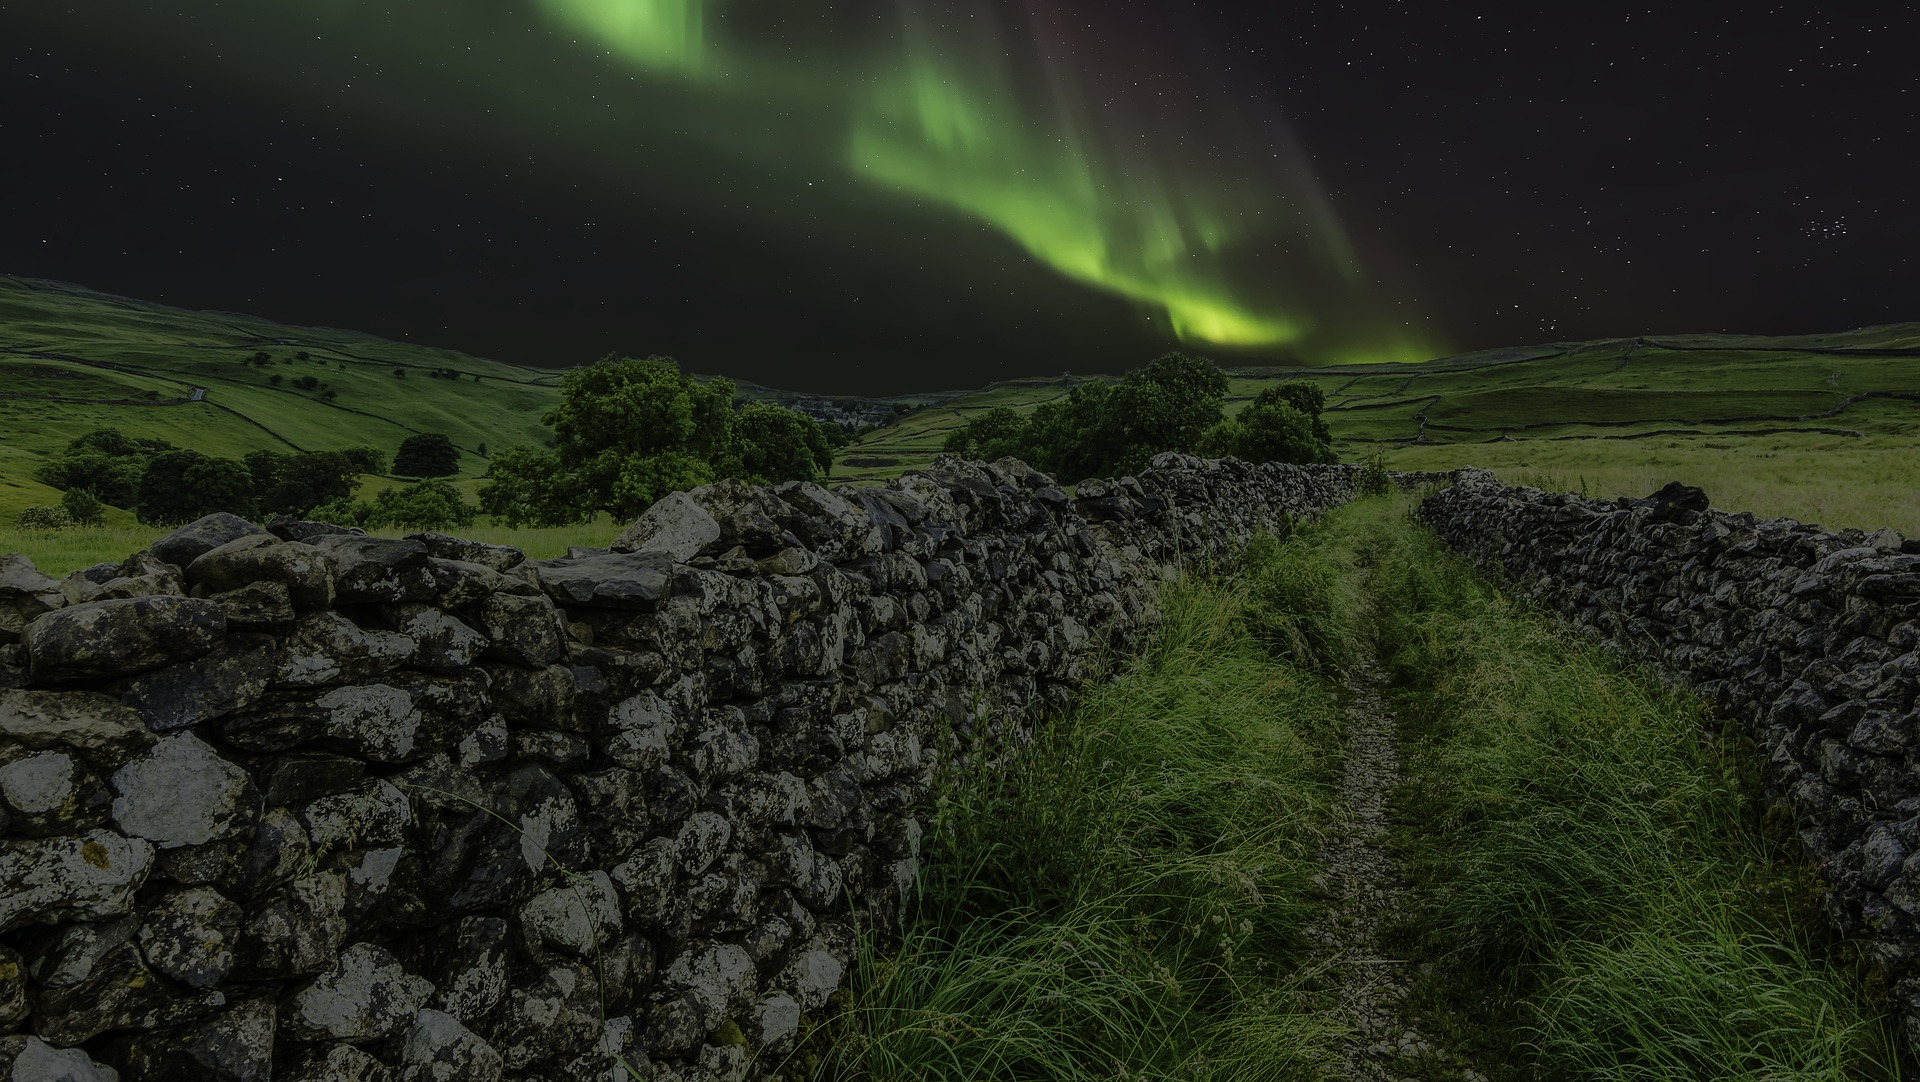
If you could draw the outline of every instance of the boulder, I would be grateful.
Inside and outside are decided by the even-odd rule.
[[[96,830],[80,836],[37,840],[0,841],[0,882],[8,886],[0,895],[0,932],[25,925],[102,920],[123,915],[131,909],[134,893],[145,880],[154,863],[154,847],[144,839],[127,837],[105,830]]]
[[[0,1038],[0,1078],[12,1082],[119,1082],[119,1072],[95,1061],[80,1048],[57,1048],[33,1035]]]
[[[0,767],[0,797],[11,816],[8,832],[17,836],[40,837],[77,834],[104,825],[111,799],[103,782],[75,755],[63,750],[46,750],[32,753]]]
[[[480,611],[481,625],[490,641],[484,652],[488,656],[531,668],[541,668],[552,664],[565,655],[566,623],[561,613],[546,598],[497,594],[487,599]]]
[[[721,526],[707,508],[686,492],[674,492],[657,501],[611,543],[610,550],[620,553],[656,553],[676,562],[684,563],[699,555],[709,555],[720,550]]]
[[[303,543],[281,541],[270,535],[257,534],[235,539],[194,559],[186,569],[187,581],[203,593],[225,593],[259,582],[276,582],[286,587],[293,606],[300,611],[324,609],[333,603],[333,560],[325,550]]]
[[[326,535],[310,539],[311,543],[329,552],[335,562],[335,598],[339,604],[389,603],[431,600],[436,592],[427,546],[416,540],[401,540],[355,535]]]
[[[261,700],[279,670],[278,643],[269,636],[257,632],[229,636],[206,655],[193,660],[137,674],[120,685],[120,701],[138,713],[152,732],[165,733],[252,707]]]
[[[401,1078],[407,1082],[498,1082],[503,1076],[504,1064],[500,1053],[451,1015],[430,1008],[420,1010],[413,1023],[400,1038]]]
[[[112,809],[115,822],[126,834],[149,840],[162,849],[203,844],[241,831],[250,826],[257,813],[258,798],[248,774],[191,733],[182,732],[163,739],[155,747],[116,772],[110,781],[116,794]]]
[[[110,767],[126,762],[153,745],[157,740],[134,711],[103,695],[86,692],[57,692],[12,689],[0,691],[0,739],[29,749],[72,748],[82,752],[88,759]]]
[[[520,550],[509,546],[494,545],[432,532],[407,534],[405,539],[420,542],[433,558],[480,565],[499,572],[507,571],[525,561],[527,556]]]
[[[169,596],[156,596],[93,602],[49,612],[28,624],[21,637],[27,649],[31,678],[38,683],[66,683],[128,675],[201,656],[211,651],[226,633],[226,616],[219,605],[207,600]]]
[[[201,518],[166,535],[152,545],[149,551],[160,560],[184,569],[201,555],[240,537],[266,533],[262,529],[230,513],[221,512]]]
[[[434,989],[427,981],[408,973],[391,953],[374,944],[362,942],[349,947],[334,966],[291,997],[284,1013],[287,1028],[300,1039],[362,1042],[392,1036],[412,1023]]]
[[[655,553],[611,553],[606,555],[538,561],[532,565],[540,587],[557,602],[563,605],[599,609],[651,611],[670,595],[673,566],[666,555]]]

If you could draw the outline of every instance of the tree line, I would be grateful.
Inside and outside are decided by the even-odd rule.
[[[1066,482],[1139,473],[1158,453],[1176,451],[1262,462],[1336,462],[1324,418],[1325,394],[1316,384],[1295,380],[1265,390],[1231,419],[1223,415],[1229,378],[1210,360],[1170,352],[1116,382],[1094,381],[1075,385],[1063,397],[1044,403],[1025,416],[1010,407],[995,407],[950,433],[943,448],[949,454],[988,461],[1011,455]]]

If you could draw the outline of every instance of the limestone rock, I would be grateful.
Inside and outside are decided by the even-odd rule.
[[[674,492],[655,502],[609,545],[612,551],[622,553],[650,552],[660,554],[675,562],[685,563],[697,556],[707,554],[721,539],[721,527],[709,511],[686,492]]]
[[[0,895],[0,932],[30,924],[104,920],[128,913],[134,895],[153,865],[154,849],[147,841],[97,829],[81,836],[29,841],[0,841],[0,882],[8,886]]]
[[[426,546],[418,541],[351,535],[328,535],[311,539],[312,543],[330,553],[335,565],[335,594],[339,604],[390,603],[431,600],[435,587]]]
[[[113,819],[124,833],[154,842],[161,849],[204,844],[249,826],[257,810],[257,795],[246,772],[190,733],[178,733],[161,740],[153,749],[116,772],[110,780],[116,795],[113,805]]]
[[[405,539],[420,542],[434,558],[480,565],[504,573],[524,562],[526,558],[522,551],[510,546],[494,545],[432,532],[407,534]]]
[[[118,1072],[93,1060],[83,1050],[76,1048],[57,1048],[32,1035],[0,1038],[0,1078],[12,1082],[119,1082]]]
[[[645,553],[628,554],[612,553],[606,555],[545,560],[531,564],[541,588],[559,604],[584,608],[639,611],[652,611],[670,594],[672,581],[672,565],[664,555]]]
[[[333,560],[327,551],[304,543],[280,541],[270,535],[258,534],[238,538],[195,558],[185,571],[188,582],[208,593],[221,593],[236,590],[257,582],[276,582],[286,587],[290,601],[300,611],[325,609],[333,602],[334,580]]]
[[[532,668],[540,668],[553,664],[563,656],[566,639],[564,619],[551,603],[544,598],[496,594],[486,601],[480,611],[481,625],[490,641],[484,652],[489,656]]]
[[[0,689],[0,739],[30,749],[71,748],[104,765],[113,766],[124,763],[153,745],[156,739],[132,710],[102,695],[84,692],[59,692]]]
[[[210,988],[222,983],[235,964],[234,948],[240,932],[242,915],[238,907],[214,889],[195,887],[169,893],[148,912],[137,936],[148,964],[161,973],[193,988]]]
[[[221,512],[201,518],[166,535],[149,547],[152,555],[165,562],[182,568],[186,567],[203,554],[240,537],[266,533],[258,527],[232,514]]]
[[[254,706],[265,694],[279,667],[278,646],[271,637],[254,633],[230,635],[204,657],[135,675],[119,686],[121,702],[135,710],[153,732],[166,733]]]
[[[433,989],[425,980],[408,973],[387,950],[369,943],[356,943],[348,948],[336,965],[292,996],[285,1013],[285,1021],[291,1031],[305,1039],[328,1039],[352,1042],[373,1040],[393,1035],[414,1021]]]
[[[202,599],[156,596],[93,602],[49,612],[28,624],[21,637],[28,651],[30,673],[35,682],[56,683],[106,678],[134,673],[207,654],[226,633],[225,614],[217,604]]]
[[[420,1010],[414,1022],[401,1037],[401,1078],[407,1082],[500,1082],[504,1067],[501,1054],[451,1015],[429,1008]]]
[[[12,814],[8,830],[15,836],[44,837],[82,833],[105,824],[111,799],[105,786],[81,759],[64,751],[51,750],[32,753],[0,767],[0,803]]]

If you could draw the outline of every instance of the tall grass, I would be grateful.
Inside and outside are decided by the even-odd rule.
[[[1695,704],[1629,672],[1488,588],[1427,535],[1382,520],[1375,529],[1398,538],[1375,568],[1382,646],[1401,685],[1413,745],[1405,814],[1421,828],[1401,835],[1427,902],[1413,922],[1424,949],[1447,960],[1427,1002],[1460,1004],[1494,1026],[1484,1041],[1506,1048],[1509,1077],[1620,1079],[1874,1079],[1900,1076],[1891,1027],[1860,991],[1858,973],[1830,963],[1813,929],[1806,872],[1766,830],[1753,779],[1754,750],[1730,733],[1720,736]]]
[[[1329,582],[1296,554],[1297,542],[1259,545],[1251,571],[1235,584],[1186,585],[1166,598],[1166,622],[1147,654],[1067,716],[1044,726],[991,783],[975,778],[943,789],[930,832],[918,914],[898,949],[864,959],[841,1012],[792,1067],[802,1075],[843,1080],[1149,1079],[1279,1080],[1317,1078],[1327,1034],[1298,996],[1289,973],[1309,911],[1315,832],[1328,800],[1339,722],[1333,699],[1323,682],[1274,658],[1248,631],[1262,618],[1262,594],[1306,596]],[[1338,633],[1308,627],[1301,640],[1323,643]]]

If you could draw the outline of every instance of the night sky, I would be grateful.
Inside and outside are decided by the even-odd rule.
[[[1642,333],[1817,331],[1920,318],[1919,18],[1908,5],[1528,5],[1092,0],[232,0],[0,0],[0,272],[61,279],[146,299],[354,329],[521,362],[567,366],[610,352],[674,354],[687,367],[798,389],[876,393],[969,386],[1008,376],[1123,370],[1177,346],[1235,364],[1407,360],[1481,347]]]

